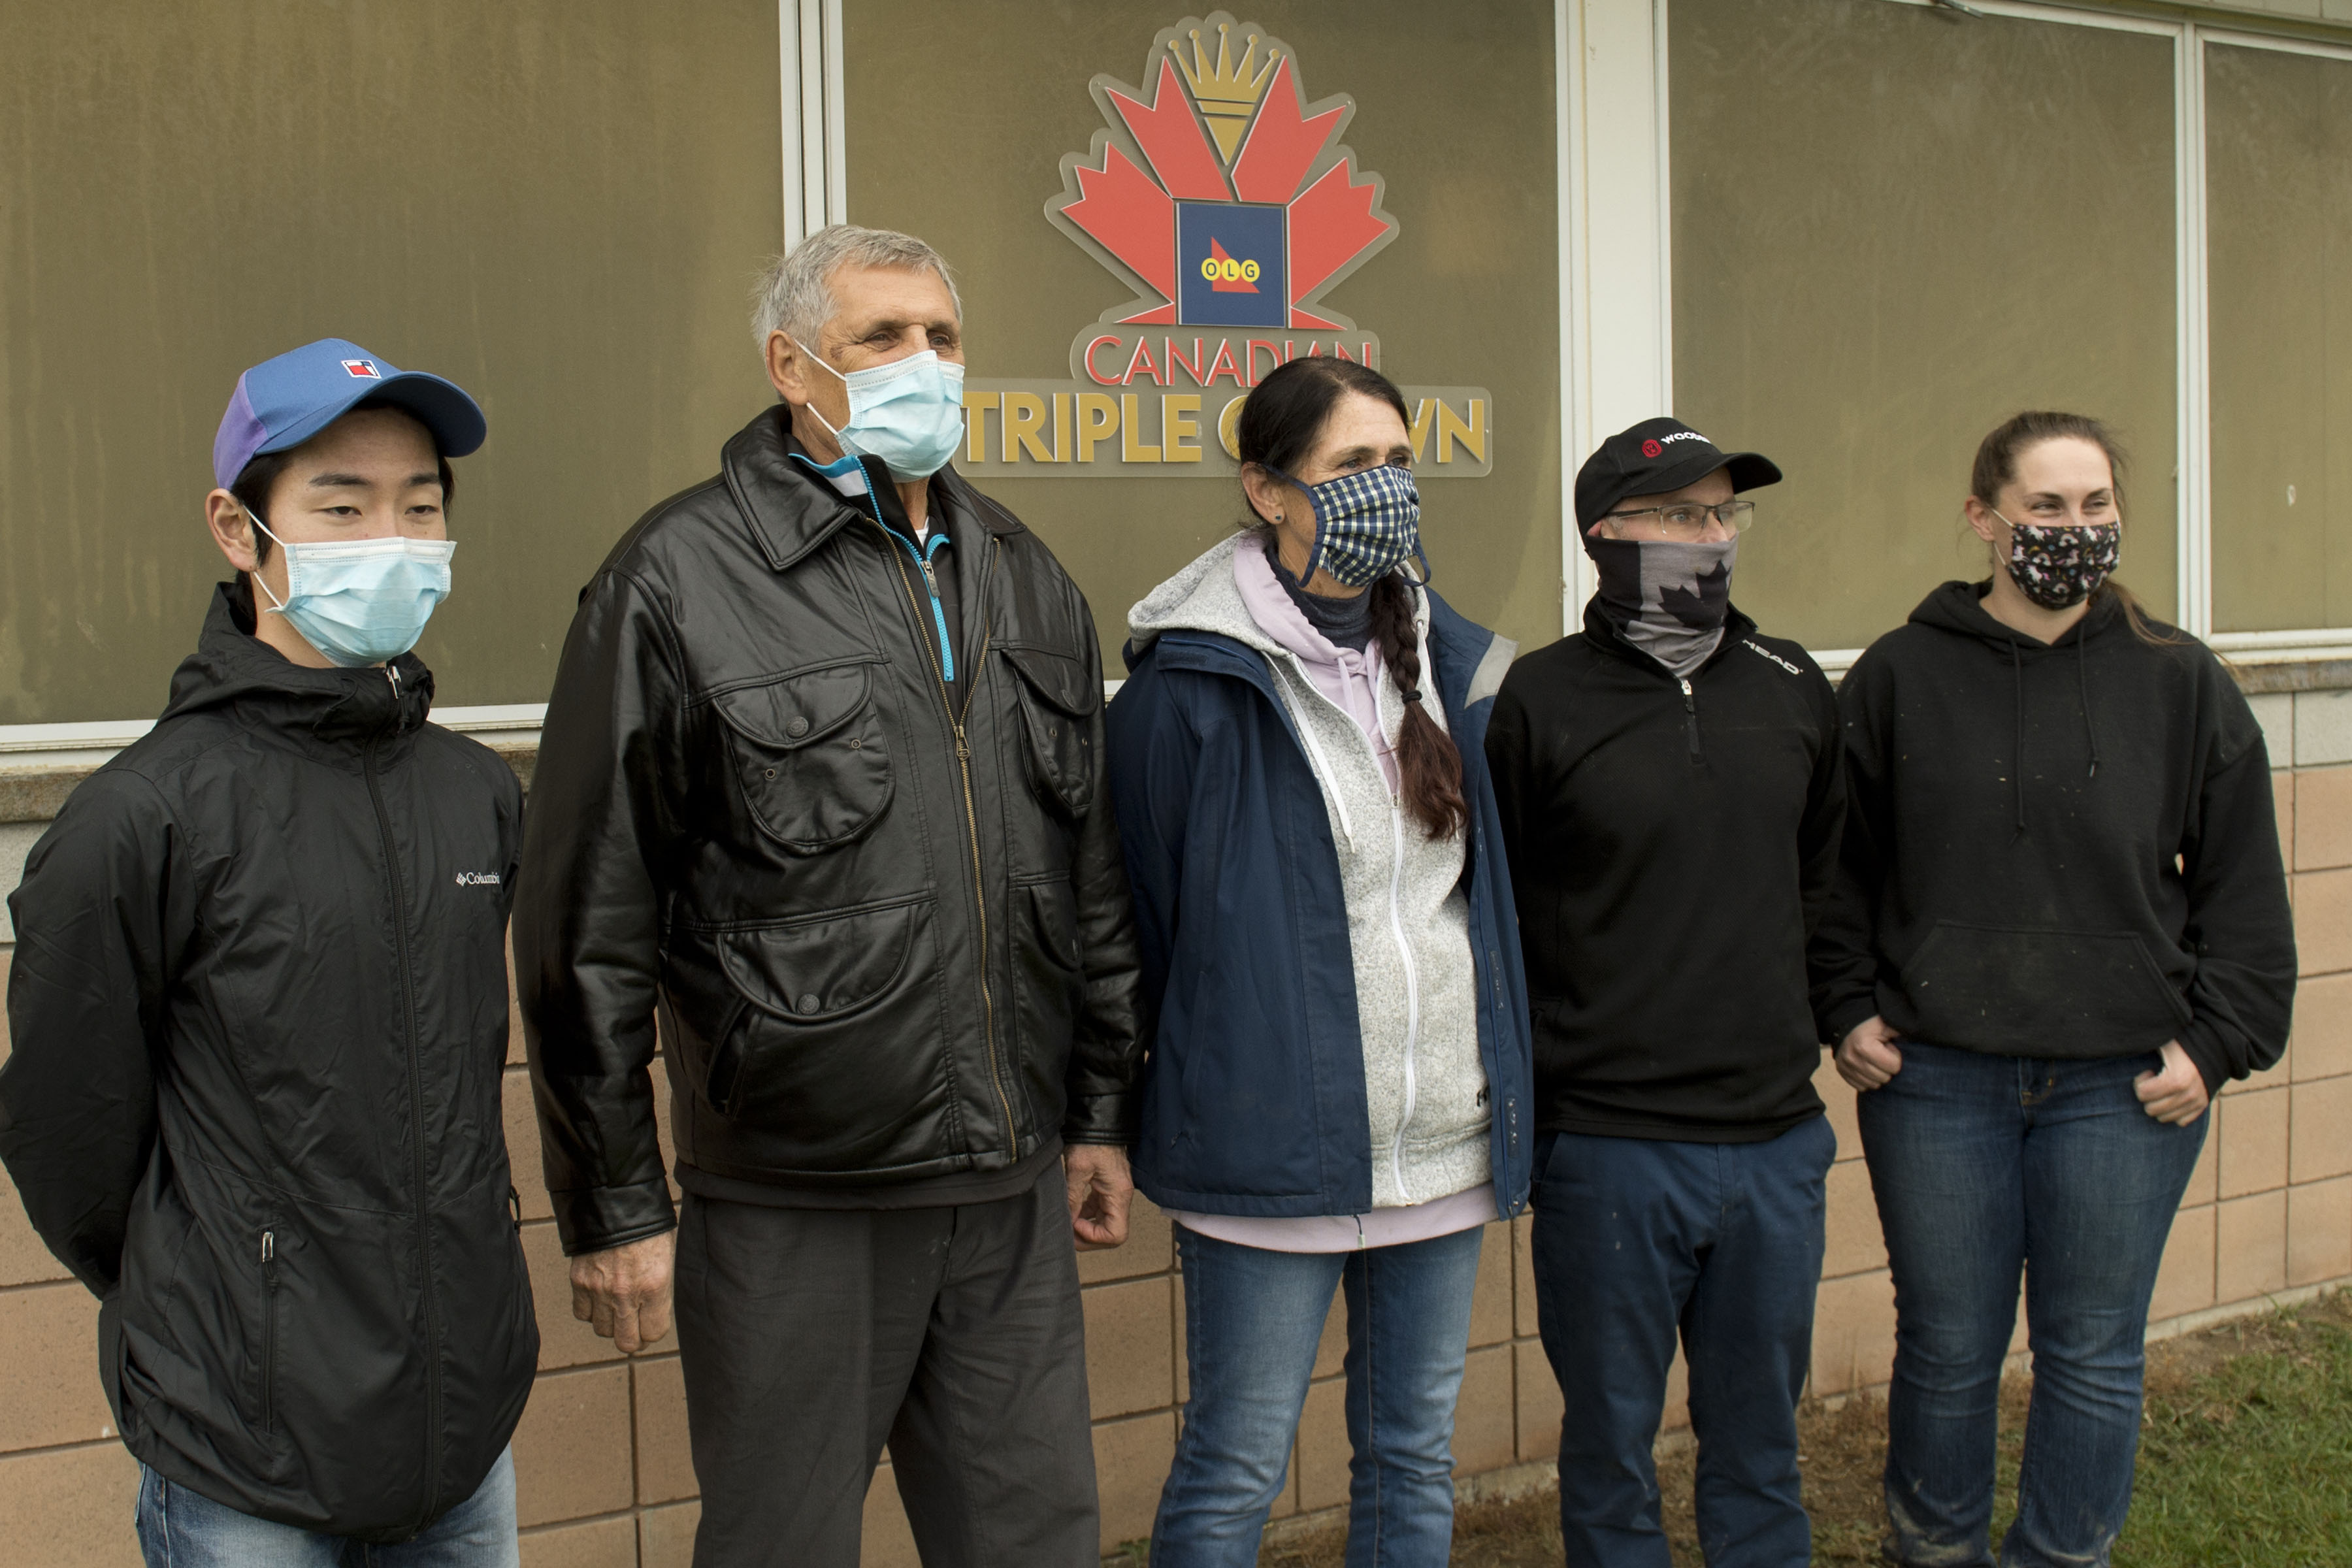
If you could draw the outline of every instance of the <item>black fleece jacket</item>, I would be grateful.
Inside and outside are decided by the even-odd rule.
[[[1764,637],[1734,608],[1718,650],[1685,682],[1617,635],[1594,604],[1583,631],[1520,659],[1503,681],[1486,743],[1518,909],[1532,1015],[1539,1129],[1708,1143],[1771,1139],[1822,1110],[1811,1084],[1821,1040],[1809,998],[1808,940],[1834,874],[1844,805],[1835,697],[1825,677],[1799,644]]]
[[[2286,1041],[2297,964],[2263,737],[2248,704],[2214,655],[2193,639],[2161,647],[2137,638],[2114,600],[2102,595],[2076,626],[2048,646],[1996,622],[1979,603],[1986,584],[1947,582],[1861,658],[1840,691],[1853,797],[1837,899],[1822,934],[1831,968],[1822,1020],[1833,1039],[1876,1014],[1906,1037],[1997,1055],[2081,1059],[2148,1053],[2177,1038],[2199,1067],[2209,1089],[2276,1062]]]

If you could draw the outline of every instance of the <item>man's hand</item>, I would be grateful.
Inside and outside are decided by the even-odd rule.
[[[1114,1145],[1067,1145],[1064,1152],[1067,1205],[1077,1248],[1082,1251],[1117,1247],[1127,1240],[1133,1185],[1126,1149]]]
[[[1841,1077],[1857,1091],[1865,1092],[1881,1088],[1903,1068],[1902,1054],[1895,1042],[1900,1037],[1878,1016],[1874,1016],[1855,1026],[1837,1047],[1833,1057]]]
[[[578,1255],[569,1261],[574,1318],[591,1323],[598,1336],[612,1339],[621,1352],[631,1354],[665,1338],[670,1331],[672,1312],[672,1271],[676,1234],[674,1230],[601,1251]]]
[[[2192,1058],[2176,1040],[2162,1047],[2163,1070],[2144,1072],[2135,1080],[2136,1092],[2147,1113],[2161,1122],[2182,1127],[2194,1121],[2206,1110],[2210,1098],[2200,1072]]]

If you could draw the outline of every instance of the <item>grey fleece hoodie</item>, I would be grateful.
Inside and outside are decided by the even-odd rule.
[[[1171,629],[1195,629],[1226,636],[1263,655],[1304,742],[1307,762],[1322,785],[1341,873],[1362,1042],[1375,1209],[1420,1204],[1479,1186],[1490,1180],[1486,1084],[1476,1036],[1475,990],[1460,835],[1433,842],[1401,808],[1365,730],[1317,688],[1298,654],[1263,628],[1252,616],[1234,576],[1236,549],[1259,547],[1247,534],[1220,542],[1132,608],[1129,623],[1139,647]],[[1378,721],[1391,748],[1396,744],[1403,719],[1403,701],[1392,680],[1376,681]],[[1426,601],[1415,616],[1428,669]],[[1442,706],[1431,700],[1425,709],[1443,726]]]

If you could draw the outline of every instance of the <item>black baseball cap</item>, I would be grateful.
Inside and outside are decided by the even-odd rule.
[[[1643,421],[1608,438],[1585,462],[1577,475],[1574,496],[1580,535],[1627,497],[1667,493],[1687,485],[1719,468],[1727,468],[1735,492],[1775,484],[1784,477],[1776,465],[1758,453],[1723,453],[1708,438],[1675,418],[1664,416]]]

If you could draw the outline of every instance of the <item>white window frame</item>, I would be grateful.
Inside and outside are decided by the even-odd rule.
[[[1576,533],[1573,474],[1608,432],[1673,408],[1669,0],[1555,0],[1560,268],[1562,631],[1576,632],[1595,583]],[[2174,41],[2176,237],[2177,624],[2241,663],[2352,658],[2352,627],[2258,632],[2212,630],[2210,450],[2204,93],[2206,45],[2214,43],[2352,60],[2352,48],[2291,33],[2258,31],[2255,23],[2219,26],[2034,0],[1968,0],[1971,9],[1990,15],[2168,37]],[[1861,648],[1815,649],[1816,659],[1834,673],[1851,666]],[[1938,0],[1885,0],[1933,8]]]
[[[842,0],[778,0],[778,26],[784,248],[788,251],[806,236],[831,224],[846,222],[845,132]]]

